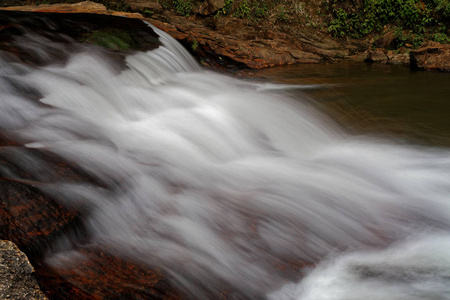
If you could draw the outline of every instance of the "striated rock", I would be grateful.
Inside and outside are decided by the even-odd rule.
[[[324,56],[305,50],[302,42],[291,37],[287,39],[281,38],[264,38],[263,34],[255,31],[255,29],[244,25],[242,20],[230,19],[224,24],[217,24],[216,30],[209,29],[202,25],[173,15],[170,20],[170,24],[160,21],[148,20],[153,24],[183,42],[190,44],[194,43],[198,44],[197,55],[204,58],[211,58],[215,61],[248,67],[258,69],[274,66],[298,63],[318,63],[327,60]]]
[[[428,44],[421,48],[417,50],[412,50],[410,53],[410,58],[411,66],[417,68],[427,70],[437,70],[441,71],[450,72],[450,45],[445,45],[435,42],[429,42]]]
[[[46,297],[40,289],[38,284],[34,276],[34,270],[24,253],[20,251],[16,245],[10,241],[0,240],[0,299],[11,299],[34,300],[43,300],[47,299]]]

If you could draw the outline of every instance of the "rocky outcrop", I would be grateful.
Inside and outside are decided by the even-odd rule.
[[[362,44],[354,44],[347,42],[337,42],[326,35],[313,30],[290,30],[289,26],[281,30],[266,27],[250,26],[249,21],[228,16],[224,16],[220,18],[209,17],[203,18],[187,18],[174,15],[167,11],[161,13],[161,7],[153,1],[137,1],[128,3],[133,11],[139,11],[143,13],[147,10],[152,12],[152,18],[146,20],[168,33],[192,49],[194,54],[198,56],[205,64],[214,64],[233,67],[237,66],[254,68],[259,69],[274,66],[301,63],[317,63],[338,60],[349,57],[356,52],[367,47]],[[43,12],[62,12],[66,13],[83,12],[102,14],[122,15],[133,18],[143,18],[141,14],[136,13],[114,12],[109,11],[102,5],[87,1],[74,4],[63,4],[17,7],[8,7],[9,10],[21,10]],[[198,13],[207,15],[223,7],[224,0],[208,0],[203,2],[204,7],[200,7]]]
[[[410,56],[411,66],[417,68],[429,71],[433,70],[437,70],[446,72],[450,72],[450,45],[445,45],[435,42],[430,42],[423,47],[417,50],[410,51]]]
[[[196,45],[194,51],[202,59],[227,63],[237,63],[243,66],[258,69],[275,66],[300,63],[317,63],[337,60],[348,57],[360,49],[362,45],[340,44],[325,35],[305,31],[293,32],[289,34],[263,27],[259,28],[249,26],[248,21],[231,17],[207,18],[200,22],[173,15],[166,15],[166,22],[160,21],[157,16],[149,21],[161,29],[167,32],[179,40],[189,45]]]
[[[72,4],[62,4],[8,7],[1,9],[34,11],[43,12],[63,12],[70,13],[83,12],[124,16],[132,18],[144,19],[168,33],[187,47],[205,65],[223,68],[234,68],[238,67],[262,69],[267,67],[300,63],[317,63],[347,60],[410,65],[421,69],[446,71],[450,70],[449,63],[448,45],[432,43],[418,50],[411,51],[411,56],[405,51],[391,51],[397,47],[397,36],[394,30],[386,28],[380,37],[373,41],[373,45],[377,46],[379,50],[369,50],[370,43],[356,40],[337,40],[311,27],[293,26],[289,24],[281,24],[271,21],[273,26],[255,24],[249,20],[236,18],[229,16],[214,17],[224,6],[224,0],[209,0],[199,1],[192,9],[197,16],[185,17],[178,16],[163,8],[158,0],[123,0],[121,3],[127,6],[134,13],[112,11],[107,9],[102,5],[88,1]],[[7,3],[24,3],[27,1],[13,0]]]
[[[20,251],[16,245],[10,241],[0,240],[0,299],[11,299],[34,300],[46,300],[47,298],[40,289],[38,284],[34,276],[34,270],[24,253]]]

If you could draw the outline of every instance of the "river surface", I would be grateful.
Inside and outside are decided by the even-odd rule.
[[[68,62],[48,65],[26,65],[0,53],[1,97],[0,128],[25,146],[3,146],[2,153],[11,160],[0,167],[1,176],[18,181],[22,179],[16,169],[21,168],[32,174],[38,188],[54,197],[63,205],[86,212],[81,218],[89,239],[79,240],[66,236],[55,241],[44,257],[49,269],[75,268],[88,258],[81,249],[91,247],[160,271],[188,299],[217,299],[225,295],[230,299],[319,300],[450,299],[450,151],[448,144],[447,74],[410,72],[400,67],[359,65],[302,66],[261,71],[268,80],[249,80],[237,79],[202,69],[176,41],[155,28],[161,44],[156,50],[127,54],[121,65],[101,48],[84,46],[66,54]],[[27,155],[32,149],[52,154],[70,162],[91,178],[75,181],[58,174],[44,162]],[[48,59],[47,49],[54,46],[48,40],[30,33],[28,48]]]
[[[262,76],[271,80],[288,84],[316,84],[329,86],[327,88],[310,90],[305,93],[311,97],[316,105],[326,112],[350,132],[354,134],[372,134],[403,141],[408,143],[450,147],[450,77],[448,73],[416,71],[404,66],[396,65],[358,63],[344,63],[321,65],[301,65],[273,68],[256,72],[257,76]]]

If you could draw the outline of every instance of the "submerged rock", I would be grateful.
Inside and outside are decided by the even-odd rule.
[[[52,299],[83,299],[87,300],[112,299],[145,299],[178,300],[183,298],[180,295],[162,274],[161,272],[135,262],[130,259],[124,259],[116,256],[105,251],[87,246],[76,255],[77,259],[71,261],[69,257],[57,257],[52,259],[50,266],[40,270],[40,275],[44,286],[51,287],[48,291],[48,296]]]
[[[15,244],[9,241],[0,240],[0,299],[12,299],[35,300],[43,300],[47,299],[43,292],[41,291],[37,282],[34,276],[34,269],[23,252],[21,252]]]

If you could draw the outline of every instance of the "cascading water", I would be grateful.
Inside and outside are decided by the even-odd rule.
[[[95,179],[84,182],[66,180],[42,184],[39,188],[53,195],[65,205],[88,211],[83,221],[89,234],[89,244],[160,270],[188,297],[199,299],[216,299],[225,289],[230,299],[395,299],[450,299],[450,154],[448,150],[412,147],[369,138],[348,136],[300,99],[289,99],[279,90],[287,87],[238,80],[201,69],[180,45],[155,28],[163,45],[154,50],[127,55],[125,69],[118,68],[112,60],[94,47],[72,54],[67,63],[41,67],[25,66],[1,56],[1,88],[0,129],[12,132],[31,149],[44,149],[72,163]],[[84,257],[72,243],[67,244],[62,237],[47,255],[48,266],[77,264]],[[44,182],[51,170],[41,161],[33,161],[24,155],[17,161]],[[34,47],[44,48],[49,45],[35,40]],[[32,102],[34,96],[40,103]]]

